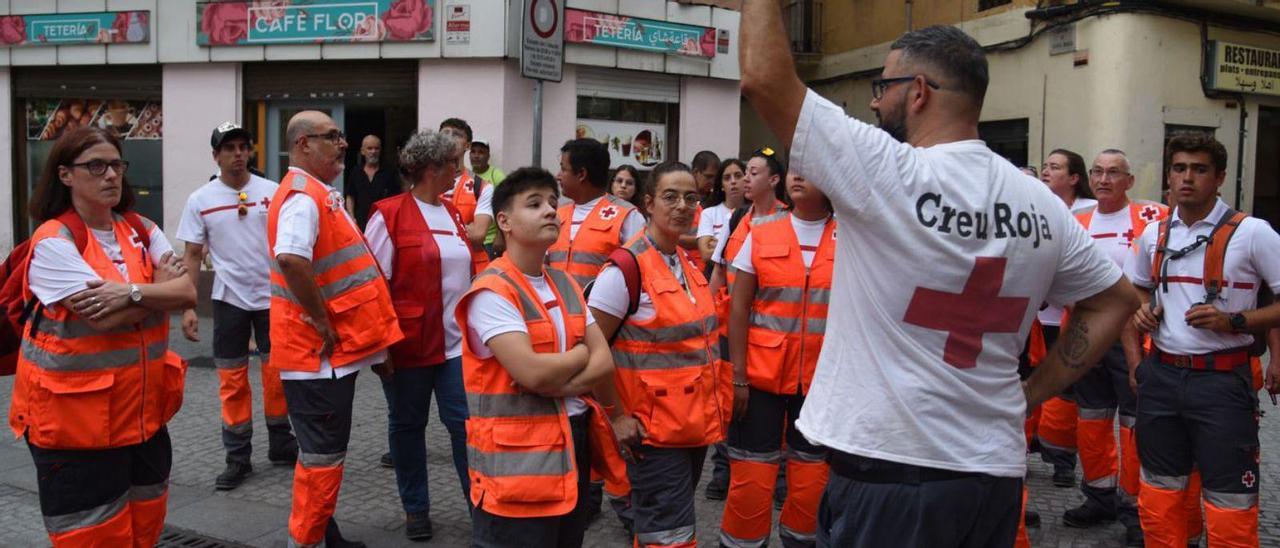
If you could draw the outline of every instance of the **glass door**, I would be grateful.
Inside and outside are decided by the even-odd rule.
[[[328,114],[335,122],[340,130],[344,130],[345,107],[341,101],[274,101],[267,104],[267,126],[265,147],[266,155],[266,174],[270,180],[279,181],[289,165],[289,144],[285,135],[288,122],[295,114],[307,110],[317,110]],[[332,182],[337,189],[341,190],[342,180]]]

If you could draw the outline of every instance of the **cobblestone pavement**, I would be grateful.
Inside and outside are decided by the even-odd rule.
[[[208,318],[202,319],[203,344],[186,343],[175,328],[171,341],[193,364],[188,374],[185,406],[170,424],[174,453],[168,525],[231,542],[255,546],[284,546],[293,469],[269,465],[266,458],[266,430],[261,417],[260,389],[255,384],[254,473],[240,488],[229,492],[214,492],[213,479],[222,469],[224,456],[219,438],[219,409],[216,371],[212,368],[208,339],[213,329]],[[403,538],[403,517],[391,469],[379,467],[379,458],[386,449],[386,404],[376,377],[364,371],[359,377],[352,436],[337,514],[347,536],[364,540],[372,546],[420,546]],[[34,470],[24,443],[7,437],[0,444],[0,546],[47,546],[39,512]],[[1029,460],[1030,507],[1042,514],[1043,526],[1029,530],[1034,547],[1107,547],[1123,545],[1123,529],[1119,524],[1088,530],[1063,528],[1060,514],[1083,501],[1078,489],[1054,488],[1050,482],[1051,468],[1032,455]],[[434,415],[428,430],[430,484],[435,546],[467,546],[471,525],[449,459],[447,434]],[[1280,410],[1265,402],[1262,436],[1263,449],[1261,530],[1262,546],[1280,546],[1280,498],[1272,486],[1280,484]],[[607,508],[588,531],[586,546],[626,546],[629,541]],[[700,485],[697,500],[698,535],[702,545],[715,545],[723,503],[703,499]],[[0,378],[0,409],[7,413],[13,378]],[[776,511],[773,546],[781,546],[776,536]]]

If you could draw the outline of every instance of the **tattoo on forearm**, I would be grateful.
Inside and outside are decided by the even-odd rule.
[[[1066,332],[1061,336],[1057,347],[1059,355],[1066,366],[1072,369],[1080,369],[1087,365],[1084,360],[1090,346],[1088,325],[1083,321],[1071,321]]]

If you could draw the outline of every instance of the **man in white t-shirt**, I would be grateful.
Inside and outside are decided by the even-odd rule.
[[[819,514],[819,546],[1013,546],[1018,526],[1025,458],[1024,411],[1075,381],[1112,344],[1138,303],[1134,290],[1055,197],[978,140],[977,124],[988,81],[987,62],[980,46],[957,28],[937,26],[907,33],[892,44],[881,76],[871,84],[880,129],[850,118],[837,106],[804,87],[793,68],[778,0],[747,0],[742,8],[741,51],[743,92],[778,138],[791,148],[791,168],[820,187],[841,219],[828,329],[838,335],[826,338],[811,389],[796,426],[808,439],[831,449],[831,475]],[[1038,305],[1045,300],[1076,303],[1072,325],[1025,385],[1018,383],[1017,360]]]
[[[214,319],[213,354],[219,377],[222,425],[221,439],[227,454],[225,470],[214,480],[217,490],[235,489],[252,471],[251,457],[252,423],[252,399],[249,378],[249,337],[254,335],[260,359],[264,414],[268,432],[268,460],[283,465],[294,465],[298,449],[290,427],[278,371],[269,367],[269,323],[270,291],[266,233],[267,209],[278,185],[247,171],[253,140],[248,131],[229,121],[216,127],[211,135],[212,155],[220,174],[197,190],[187,199],[176,237],[185,243],[184,262],[194,285],[199,286],[200,267],[207,245],[215,271],[212,295]],[[183,333],[189,340],[198,341],[198,318],[194,308],[183,313]]]

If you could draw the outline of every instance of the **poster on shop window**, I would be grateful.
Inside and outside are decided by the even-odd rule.
[[[667,148],[666,126],[661,124],[625,122],[602,120],[578,119],[575,138],[588,138],[598,140],[609,149],[612,169],[623,165],[630,165],[639,169],[651,169],[668,158]]]
[[[99,127],[112,133],[118,138],[124,140],[157,140],[163,137],[163,124],[161,103],[157,101],[139,101],[115,99],[46,98],[27,100],[26,108],[27,139],[31,141],[53,141],[66,132],[79,127]]]

